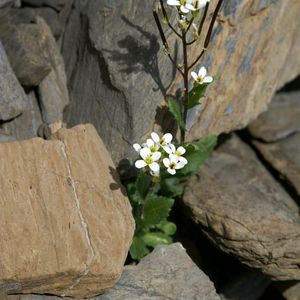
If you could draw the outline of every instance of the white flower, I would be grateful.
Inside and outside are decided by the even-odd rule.
[[[201,67],[198,72],[198,74],[195,72],[191,72],[191,75],[195,81],[199,84],[207,83],[211,83],[213,81],[213,77],[209,76],[206,76],[207,72],[206,68],[205,67]]]
[[[207,3],[211,1],[209,0],[194,0],[193,3],[194,1],[193,5],[196,10],[200,9],[206,6]]]
[[[153,132],[151,133],[151,137],[154,142],[155,143],[159,145],[164,148],[164,147],[168,146],[169,143],[171,143],[173,137],[172,134],[168,133],[164,134],[162,138],[159,137],[157,133]]]
[[[180,7],[180,11],[184,14],[186,14],[190,12],[190,11],[194,11],[196,10],[194,6],[193,7],[193,2],[196,0],[167,0],[167,4],[171,6],[175,6]]]
[[[135,167],[140,169],[141,168],[145,168],[143,167],[149,166],[150,170],[155,173],[159,172],[159,165],[157,162],[160,158],[161,157],[161,153],[159,152],[154,152],[153,154],[149,148],[145,147],[140,150],[140,155],[142,159],[143,160],[137,160],[135,163]]]
[[[174,156],[170,156],[170,158],[165,158],[163,159],[163,163],[167,169],[167,172],[171,174],[172,175],[176,174],[176,170],[183,168],[186,164],[182,161]]]
[[[140,145],[136,143],[132,145],[134,146],[133,147],[135,151],[139,153],[142,148],[141,145]]]
[[[184,147],[180,146],[176,149],[176,148],[173,144],[169,144],[167,148],[166,146],[164,150],[169,154],[169,158],[174,158],[176,161],[176,159],[186,164],[188,163],[187,159],[182,156],[186,151],[186,149]]]
[[[148,147],[152,153],[154,153],[158,151],[160,149],[160,145],[157,143],[152,140],[154,139],[147,139],[146,143],[146,147]]]

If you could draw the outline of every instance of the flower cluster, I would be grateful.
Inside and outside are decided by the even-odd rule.
[[[141,158],[135,162],[135,167],[139,169],[142,168],[147,168],[152,176],[158,177],[160,173],[161,166],[164,166],[169,174],[173,175],[176,174],[176,170],[183,168],[188,162],[187,159],[182,156],[186,151],[184,147],[180,146],[177,148],[171,143],[173,138],[171,133],[166,133],[160,138],[157,133],[153,132],[151,134],[151,138],[147,139],[146,142],[141,145],[137,144],[134,144],[133,147],[139,154]]]
[[[193,11],[196,11],[206,6],[206,3],[210,1],[208,0],[167,0],[167,4],[170,6],[175,6],[179,9],[182,14],[186,14]]]
[[[202,66],[199,70],[198,73],[194,72],[191,72],[191,75],[197,84],[210,83],[213,81],[213,77],[207,75],[207,71],[205,67]]]

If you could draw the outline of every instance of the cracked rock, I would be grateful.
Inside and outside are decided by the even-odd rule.
[[[128,199],[124,196],[122,187],[111,159],[96,131],[91,125],[81,125],[71,129],[59,129],[49,142],[39,138],[0,144],[0,157],[5,157],[0,167],[0,183],[1,187],[0,202],[1,207],[0,228],[0,292],[9,294],[26,293],[49,294],[82,298],[89,297],[102,293],[116,283],[121,274],[134,231],[134,224]]]
[[[268,161],[272,167],[276,169],[288,183],[292,185],[300,197],[300,194],[300,137],[300,131],[286,138],[274,143],[267,144],[259,142],[254,142],[254,144],[260,152],[266,161]]]
[[[285,138],[290,135],[300,130],[300,93],[298,90],[297,92],[283,93],[276,94],[273,99],[268,110],[259,116],[255,121],[250,124],[248,128],[252,136],[260,139],[266,142],[273,142]]]
[[[4,49],[0,40],[0,120],[4,121],[12,119],[21,114],[25,109],[26,97],[25,93],[23,89],[19,83],[12,69],[7,57]]]
[[[203,232],[216,246],[225,252],[234,255],[243,263],[262,272],[275,280],[300,280],[300,219],[298,206],[275,180],[259,161],[253,151],[235,136],[219,148],[207,161],[197,176],[188,183],[184,196],[184,202],[188,208],[194,221],[200,225]]]

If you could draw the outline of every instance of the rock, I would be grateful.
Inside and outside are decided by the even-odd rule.
[[[141,260],[139,264],[135,266],[126,266],[119,282],[109,291],[99,297],[99,300],[108,300],[112,299],[116,300],[155,299],[182,299],[216,300],[221,298],[217,295],[213,284],[209,279],[193,262],[187,254],[185,250],[179,242],[168,246],[159,246],[150,254]]]
[[[275,95],[268,110],[261,115],[255,121],[250,124],[248,128],[252,136],[263,140],[267,142],[273,142],[286,137],[291,134],[295,132],[300,130],[300,92],[296,92],[284,93],[280,93]]]
[[[29,4],[31,6],[35,6],[39,7],[46,6],[50,7],[58,11],[59,11],[64,7],[67,0],[23,0],[21,1],[25,4]]]
[[[21,3],[21,1],[19,0],[0,0],[0,8],[2,8],[8,6],[20,7]]]
[[[19,10],[19,14],[21,14],[25,17],[34,22],[35,22],[37,16],[41,17],[46,21],[52,32],[55,37],[55,38],[59,38],[61,35],[63,31],[63,27],[64,25],[62,21],[58,12],[53,9],[49,7],[45,7],[35,8],[29,7],[25,7]]]
[[[178,73],[174,79],[174,70],[163,51],[156,26],[152,17],[153,1],[131,1],[113,0],[108,2],[104,0],[74,1],[74,6],[67,25],[63,43],[63,53],[66,63],[71,102],[65,121],[70,125],[88,121],[94,124],[116,162],[123,158],[133,156],[131,145],[152,129],[157,107],[162,103],[165,92],[175,92],[178,87],[182,87],[182,80]],[[243,127],[265,109],[275,91],[300,73],[300,40],[299,36],[300,4],[298,0],[284,1],[241,0],[225,2],[213,34],[213,39],[208,51],[199,64],[207,66],[210,74],[219,76],[220,80],[209,88],[206,99],[198,112],[193,111],[189,116],[188,127],[192,127],[187,138],[194,139],[207,134],[226,132]],[[190,62],[197,57],[202,47],[200,43],[189,49]],[[167,31],[170,44],[174,45],[175,35]],[[181,62],[180,48],[178,44],[177,61]],[[211,1],[211,7],[215,7],[216,1]]]
[[[39,127],[42,123],[41,114],[37,98],[34,91],[31,91],[25,98],[25,108],[23,112],[20,116],[9,122],[3,123],[0,127],[0,134],[10,135],[16,140],[22,140],[32,138],[37,136],[37,131]]]
[[[238,138],[234,137],[221,146],[207,161],[198,175],[189,181],[184,196],[184,202],[190,212],[192,218],[195,222],[200,224],[203,232],[218,248],[238,258],[240,262],[260,271],[274,280],[300,280],[300,224],[299,209],[297,205],[283,189],[273,178],[258,160],[253,151],[246,145],[241,142]]]
[[[259,300],[268,286],[269,286],[271,281],[267,278],[258,273],[251,270],[248,270],[242,274],[240,274],[234,279],[224,287],[220,291],[220,295],[222,300],[242,299],[243,300]]]
[[[276,282],[276,287],[280,290],[285,300],[300,300],[300,282],[278,282],[277,284]]]
[[[0,120],[5,121],[13,118],[17,116],[22,113],[25,108],[26,95],[23,89],[20,85],[11,67],[2,44],[0,40]]]
[[[0,38],[6,51],[8,58],[17,77],[21,84],[25,86],[37,86],[41,81],[51,70],[51,65],[48,59],[47,51],[48,47],[48,41],[42,33],[38,25],[33,23],[30,24],[22,23],[23,20],[14,13],[13,10],[5,10],[0,13]]]
[[[0,143],[11,142],[16,140],[13,136],[5,135],[1,134],[0,137]]]
[[[43,36],[47,39],[48,43],[48,59],[51,63],[52,69],[50,73],[43,79],[39,85],[38,90],[39,97],[42,114],[44,123],[45,122],[49,124],[64,120],[63,119],[63,114],[64,108],[68,105],[69,101],[69,96],[67,86],[67,81],[65,71],[64,62],[57,44],[52,34],[50,29],[46,23],[41,17],[37,17],[37,24],[41,32],[43,32]]]
[[[299,153],[300,145],[300,133],[296,133],[283,140],[270,144],[266,144],[258,142],[254,143],[257,148],[260,152],[266,161],[267,161],[293,186],[300,196],[300,151]]]
[[[60,129],[50,141],[37,138],[20,142],[0,144],[0,157],[5,157],[0,167],[1,192],[0,197],[1,209],[0,228],[1,250],[0,263],[0,290],[9,294],[22,293],[32,293],[62,295],[82,298],[96,295],[111,287],[120,277],[134,231],[134,223],[131,213],[131,207],[128,200],[124,195],[113,164],[110,157],[96,131],[91,125],[81,125],[71,129]]]

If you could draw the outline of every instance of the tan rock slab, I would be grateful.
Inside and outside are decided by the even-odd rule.
[[[122,192],[113,163],[95,129],[90,125],[81,125],[71,129],[60,129],[50,142],[37,138],[20,142],[0,144],[0,153],[1,160],[0,169],[0,241],[0,291],[10,293],[44,293],[82,298],[99,294],[114,284],[120,277],[134,230],[134,225],[129,202]]]
[[[197,176],[189,181],[184,196],[184,201],[194,221],[200,225],[203,232],[218,248],[238,258],[240,262],[260,271],[274,280],[300,280],[300,226],[299,207],[265,168],[260,162],[250,147],[241,142],[238,138],[234,137],[221,146],[207,161]]]
[[[300,130],[300,91],[295,92],[283,93],[276,94],[273,98],[271,103],[267,111],[263,113],[253,122],[248,126],[248,128],[252,136],[253,136],[267,142],[273,142],[279,140],[288,136]]]
[[[300,132],[299,132],[292,135],[287,138],[274,143],[268,144],[257,142],[254,143],[255,145],[266,160],[292,185],[300,197]]]

